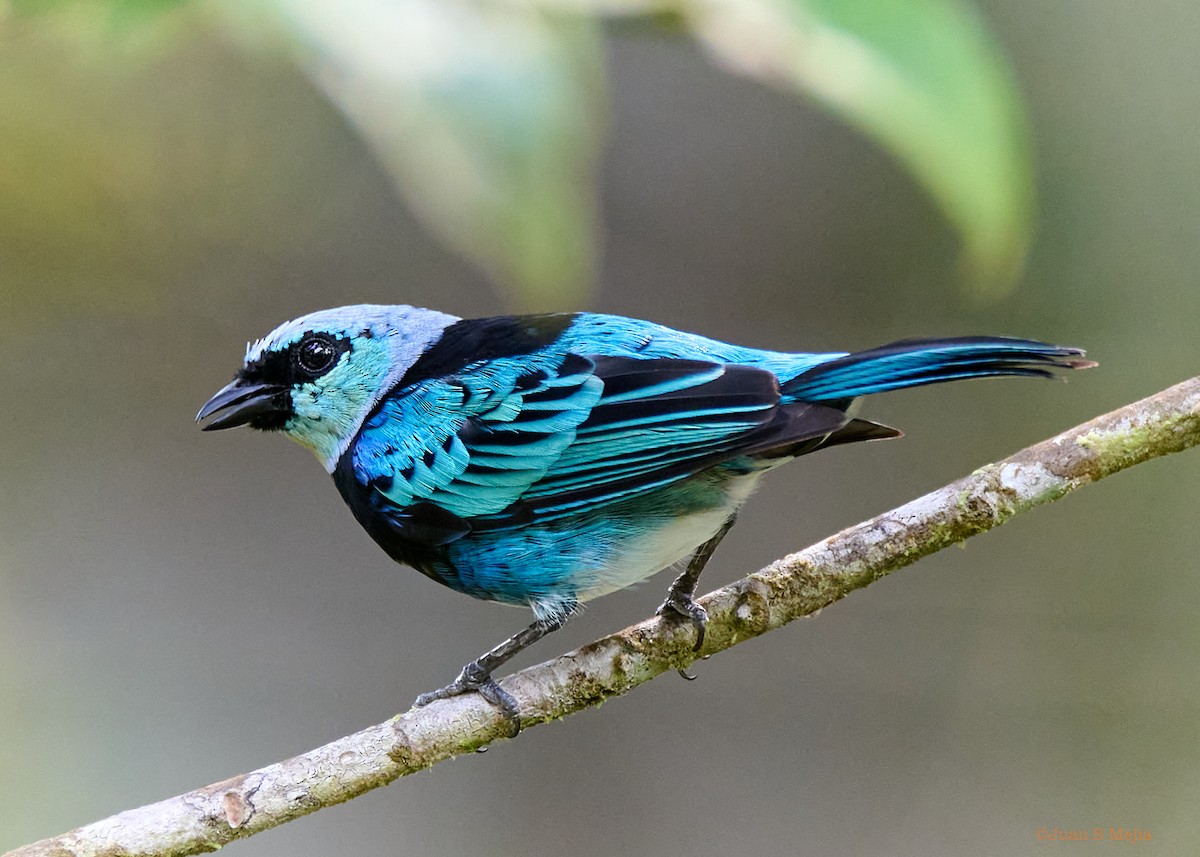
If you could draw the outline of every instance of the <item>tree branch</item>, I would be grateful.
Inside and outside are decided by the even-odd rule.
[[[692,653],[693,632],[689,624],[651,619],[575,651],[505,678],[501,684],[518,699],[526,727],[562,717],[623,693],[656,676],[817,611],[889,573],[935,551],[1002,524],[1015,515],[1123,469],[1200,443],[1200,376],[1051,438],[898,508],[842,532],[702,598],[711,618],[703,652]],[[352,797],[507,736],[508,727],[496,711],[475,694],[430,704],[291,759],[11,851],[6,857],[137,857],[141,855],[189,855],[207,851]]]

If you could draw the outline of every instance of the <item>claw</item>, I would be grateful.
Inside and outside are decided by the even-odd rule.
[[[692,651],[699,651],[703,645],[708,618],[706,610],[691,596],[672,590],[664,601],[656,611],[656,615],[662,616],[668,609],[683,617],[690,620],[696,632],[697,638]]]
[[[574,608],[572,602],[560,616],[537,620],[527,628],[507,639],[479,658],[467,664],[453,682],[445,687],[419,696],[413,705],[420,707],[437,700],[476,691],[489,703],[499,709],[511,726],[510,737],[515,737],[521,730],[521,720],[516,699],[500,687],[491,674],[518,653],[547,634],[561,627]]]
[[[478,692],[487,702],[496,707],[510,724],[510,737],[514,737],[521,731],[521,720],[516,699],[501,687],[476,660],[465,666],[456,679],[447,686],[420,695],[414,702],[414,707],[423,707],[437,700],[449,698],[471,692]]]
[[[510,737],[515,737],[521,730],[521,720],[516,699],[506,691],[493,679],[489,676],[486,680],[478,689],[481,696],[500,711],[510,725]]]

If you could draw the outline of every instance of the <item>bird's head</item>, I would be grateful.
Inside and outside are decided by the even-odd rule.
[[[446,327],[459,319],[444,313],[406,306],[358,305],[325,310],[284,323],[261,340],[248,346],[243,366],[231,382],[215,394],[198,412],[197,421],[211,418],[204,430],[216,430],[245,425],[261,430],[279,430],[315,453],[330,472],[376,403],[390,390],[428,347],[439,339]]]

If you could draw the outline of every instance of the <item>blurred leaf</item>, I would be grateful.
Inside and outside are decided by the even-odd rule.
[[[28,15],[60,11],[66,9],[78,8],[103,13],[107,18],[111,28],[118,31],[135,26],[166,11],[184,4],[188,0],[9,0],[9,8],[18,15]]]
[[[306,69],[363,135],[420,217],[443,239],[512,290],[528,309],[578,306],[593,278],[595,209],[594,169],[606,112],[601,52],[596,22],[581,12],[652,15],[685,22],[724,62],[746,74],[811,94],[891,150],[928,189],[963,236],[965,267],[980,295],[1003,295],[1021,269],[1029,238],[1033,194],[1024,115],[1003,58],[971,10],[955,0],[513,0],[487,3],[464,0],[350,0],[337,4],[313,0],[223,0],[232,33],[254,48],[278,34],[303,45]],[[149,34],[156,28],[132,26],[185,0],[17,0],[8,7],[27,14],[59,9],[85,33],[97,30],[87,22],[102,18],[109,35]]]
[[[143,66],[170,54],[186,41],[202,13],[196,4],[181,0],[9,0],[7,6],[0,0],[0,24],[9,40],[22,37],[55,40],[70,47],[70,62],[79,65],[92,65],[103,73],[133,73]]]
[[[800,89],[812,95],[890,149],[927,188],[963,236],[965,268],[980,295],[995,296],[1008,291],[1022,267],[1030,234],[1033,193],[1026,120],[1005,60],[971,8],[952,0],[686,0],[679,5],[690,17],[697,35],[727,64],[748,75]]]
[[[581,303],[593,278],[595,210],[594,170],[606,113],[600,37],[594,20],[575,16],[558,16],[514,5],[438,0],[353,0],[335,4],[317,0],[273,0],[281,19],[311,49],[305,63],[311,75],[361,132],[391,173],[413,208],[440,237],[512,290],[525,308],[568,308]]]

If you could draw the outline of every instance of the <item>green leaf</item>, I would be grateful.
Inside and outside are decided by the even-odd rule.
[[[351,0],[335,4],[320,0],[275,0],[275,7],[290,31],[309,47],[306,65],[311,75],[353,123],[389,171],[413,209],[435,233],[514,292],[523,308],[574,308],[585,298],[594,275],[596,205],[594,171],[606,113],[601,43],[594,20],[540,12],[518,5],[436,0]]]
[[[680,5],[698,36],[726,63],[745,74],[807,92],[889,149],[925,186],[963,237],[965,268],[980,296],[995,296],[1007,291],[1021,270],[1030,237],[1033,191],[1026,120],[1006,61],[971,8],[953,0],[685,0]]]

